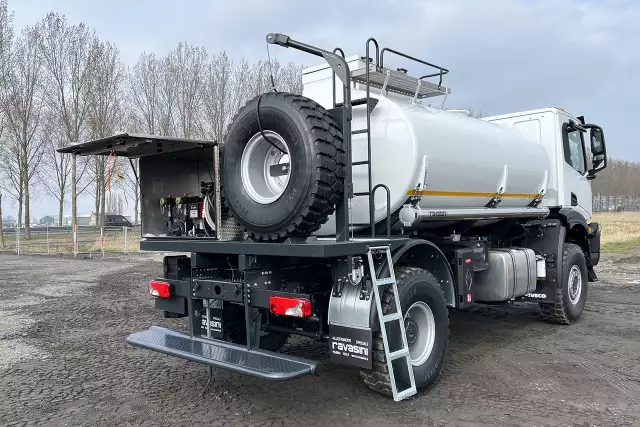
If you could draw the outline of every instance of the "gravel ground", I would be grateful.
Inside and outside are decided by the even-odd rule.
[[[546,324],[539,319],[536,306],[482,307],[451,314],[451,347],[441,380],[432,390],[398,404],[369,390],[360,380],[356,369],[328,363],[322,377],[309,377],[289,382],[273,383],[216,370],[213,384],[202,398],[197,397],[206,382],[206,368],[201,365],[125,345],[126,335],[154,324],[184,330],[185,319],[163,319],[146,293],[146,281],[162,272],[156,259],[83,260],[57,257],[0,255],[0,425],[198,425],[221,426],[250,425],[424,425],[639,426],[640,418],[640,258],[605,261],[598,270],[602,280],[590,285],[588,302],[580,323],[569,327]],[[327,351],[307,341],[293,340],[286,350],[300,356],[327,358]]]

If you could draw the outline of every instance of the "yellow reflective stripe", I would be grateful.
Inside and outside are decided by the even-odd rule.
[[[440,191],[436,190],[423,190],[419,191],[415,190],[408,190],[406,194],[408,196],[422,196],[445,197],[475,197],[492,198],[496,196],[496,193],[475,192]],[[536,193],[506,193],[501,196],[504,198],[527,198],[534,199],[540,196]]]

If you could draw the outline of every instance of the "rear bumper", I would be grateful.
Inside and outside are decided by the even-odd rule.
[[[134,333],[127,337],[126,342],[132,345],[192,361],[260,378],[272,380],[289,380],[306,375],[320,375],[323,367],[322,363],[314,361],[278,353],[260,350],[249,350],[244,346],[217,340],[212,340],[193,337],[167,329],[153,326],[150,329]]]

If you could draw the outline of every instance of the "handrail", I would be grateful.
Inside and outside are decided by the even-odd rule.
[[[336,75],[335,72],[332,72],[332,89],[333,108],[337,107],[336,106],[336,83],[335,79]],[[337,47],[333,50],[334,55],[335,54],[340,53],[340,54],[343,58],[345,58],[345,54],[343,50],[341,48]]]
[[[377,184],[373,189],[370,195],[370,206],[374,206],[375,192],[378,188],[384,188],[386,192],[387,198],[387,215],[386,219],[387,231],[387,237],[390,238],[391,236],[391,225],[390,202],[390,189],[384,184]],[[375,239],[375,224],[372,224],[371,237]]]
[[[390,48],[383,48],[380,53],[380,67],[383,68],[384,66],[384,55],[385,51],[392,53],[405,58],[422,64],[439,70],[439,73],[425,75],[419,78],[420,80],[431,77],[440,76],[439,87],[442,83],[442,79],[443,75],[448,74],[449,70],[445,68],[428,62],[411,56],[401,52],[395,50]]]
[[[366,91],[366,118],[367,140],[367,148],[368,152],[367,156],[368,162],[367,166],[368,176],[368,191],[370,196],[369,213],[370,226],[372,229],[372,233],[375,227],[374,207],[371,201],[373,192],[372,185],[372,157],[371,134],[371,111],[369,103],[370,101],[370,44],[373,43],[376,51],[375,66],[377,71],[379,67],[380,51],[378,41],[372,37],[366,41]]]

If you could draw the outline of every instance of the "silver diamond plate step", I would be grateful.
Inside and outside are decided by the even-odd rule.
[[[132,345],[220,368],[270,380],[289,380],[305,375],[319,375],[322,370],[322,363],[277,353],[260,350],[249,350],[244,346],[229,343],[221,341],[198,338],[191,338],[187,335],[167,329],[153,326],[150,329],[132,334],[127,337],[126,342]]]

